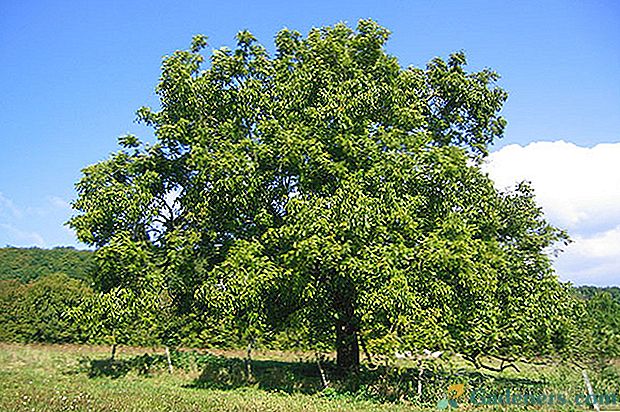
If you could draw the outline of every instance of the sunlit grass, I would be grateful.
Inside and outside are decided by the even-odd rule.
[[[165,363],[161,361],[162,350],[121,347],[117,354],[118,364],[132,366],[115,375],[105,373],[106,360],[109,356],[109,347],[70,345],[34,345],[0,344],[0,411],[291,411],[409,411],[436,410],[435,405],[444,389],[445,382],[431,382],[424,388],[432,391],[423,402],[425,408],[418,407],[412,402],[401,399],[393,403],[382,403],[369,398],[370,392],[347,393],[339,390],[336,385],[326,391],[322,390],[309,354],[291,352],[259,351],[255,354],[255,369],[258,379],[254,384],[227,384],[216,376],[221,361],[243,375],[243,362],[234,359],[244,355],[241,351],[218,351],[212,355],[197,354],[211,360],[211,366],[176,368],[172,376],[166,372]],[[508,371],[497,374],[482,374],[471,369],[464,371],[464,365],[457,359],[454,369],[460,371],[446,379],[463,379],[467,386],[482,385],[497,393],[510,387],[516,390],[539,389],[570,394],[585,390],[578,370],[568,366],[544,366],[520,365],[520,372]],[[592,380],[597,390],[605,386],[614,393],[620,390],[620,371],[617,365],[605,373],[592,373]],[[462,400],[458,410],[525,410],[524,406],[507,408],[475,407]],[[584,411],[586,407],[566,406],[561,409],[556,405],[543,410]],[[395,389],[404,382],[379,382],[389,390]],[[93,369],[103,365],[103,369],[94,378]],[[146,366],[139,363],[140,359],[150,359]],[[146,352],[152,356],[143,358]]]
[[[339,411],[417,410],[405,405],[381,405],[374,403],[341,399],[328,399],[320,395],[289,394],[275,391],[269,392],[251,387],[227,390],[209,389],[192,389],[190,383],[199,376],[199,372],[176,371],[173,375],[158,373],[146,377],[131,373],[119,379],[113,379],[104,377],[91,379],[80,368],[79,358],[87,356],[103,358],[109,355],[108,348],[69,346],[35,345],[14,345],[0,344],[0,410],[5,411],[200,411]],[[120,350],[120,358],[143,353],[147,350],[125,349]]]

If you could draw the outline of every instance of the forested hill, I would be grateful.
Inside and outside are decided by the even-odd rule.
[[[598,293],[607,292],[611,295],[614,300],[620,302],[620,287],[608,287],[586,286],[580,286],[575,288],[577,292],[581,295],[586,298],[591,298],[598,294]]]
[[[24,282],[28,282],[50,274],[59,273],[63,273],[73,278],[81,279],[90,283],[91,275],[94,265],[94,261],[91,251],[81,250],[77,250],[71,247],[59,247],[51,249],[6,247],[7,248],[0,248],[0,280],[16,279]]]
[[[6,247],[0,249],[0,280],[16,279],[24,282],[28,282],[49,274],[64,273],[73,278],[81,279],[90,282],[91,274],[94,269],[94,260],[91,251],[83,250],[77,250],[71,247],[58,247],[51,249]],[[609,292],[615,301],[620,301],[620,287],[612,287],[580,286],[575,288],[578,294],[586,298],[590,298],[601,292]]]

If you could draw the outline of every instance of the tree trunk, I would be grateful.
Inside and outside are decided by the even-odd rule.
[[[418,373],[417,392],[418,398],[420,399],[422,395],[422,381],[424,370],[424,365],[421,361],[419,362],[418,363],[418,369],[419,367]]]
[[[251,354],[253,342],[253,338],[250,338],[248,341],[246,358],[245,362],[246,370],[246,375],[247,379],[249,382],[253,382],[254,380],[252,369],[252,359]]]
[[[355,309],[354,305],[355,299],[355,291],[347,285],[343,288],[334,290],[334,307],[336,311],[336,361],[337,366],[340,372],[344,373],[355,372],[359,371],[360,361],[360,355],[358,339],[358,323],[355,314]]]
[[[334,306],[338,313],[336,323],[336,349],[337,353],[336,360],[337,366],[340,371],[345,373],[359,371],[360,359],[359,346],[357,333],[358,329],[355,314],[353,294],[349,290],[344,293],[335,293]]]
[[[316,361],[319,371],[323,388],[324,389],[328,388],[329,387],[329,383],[327,379],[326,375],[321,365],[322,356],[317,353],[315,354],[316,358]]]
[[[165,346],[165,353],[167,361],[168,366],[168,370],[169,374],[172,374],[173,372],[173,368],[171,360],[170,351],[168,346]]]
[[[110,360],[113,361],[115,360],[115,357],[117,348],[117,344],[115,343],[112,345],[111,354]]]
[[[338,322],[336,330],[336,348],[337,352],[336,361],[337,365],[340,370],[345,372],[350,371],[355,371],[359,370],[360,361],[358,340],[356,328],[351,320],[343,322]]]

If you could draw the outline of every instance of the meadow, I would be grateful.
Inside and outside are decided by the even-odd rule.
[[[520,372],[509,370],[500,373],[480,372],[453,361],[448,375],[437,368],[424,375],[423,399],[416,399],[416,380],[407,378],[416,376],[419,371],[406,364],[394,365],[394,373],[374,372],[365,366],[360,374],[357,389],[344,387],[334,378],[327,389],[322,388],[320,376],[310,354],[300,352],[256,351],[253,361],[254,378],[249,383],[245,376],[241,351],[192,351],[173,352],[174,372],[169,374],[162,349],[121,347],[114,362],[109,360],[109,347],[84,345],[0,344],[0,410],[5,411],[338,411],[408,411],[437,410],[437,403],[448,383],[464,382],[467,391],[484,389],[488,393],[521,392],[560,393],[572,395],[586,392],[579,370],[572,365],[519,365]],[[589,409],[586,404],[576,406],[570,398],[566,405],[526,406],[472,405],[466,395],[459,399],[460,410],[522,410],[526,409],[576,411]],[[590,375],[596,393],[619,393],[620,364],[616,362]],[[611,410],[615,405],[603,405],[602,410]],[[330,372],[328,360],[325,366],[329,378]]]
[[[173,374],[161,371],[146,375],[133,371],[121,377],[103,376],[89,377],[89,367],[84,365],[84,359],[105,359],[109,352],[108,347],[68,345],[36,345],[0,344],[0,410],[5,411],[220,411],[339,411],[412,410],[406,406],[382,405],[367,401],[344,399],[334,399],[316,394],[290,393],[275,390],[268,391],[252,386],[246,386],[233,389],[199,388],[192,385],[200,376],[201,372],[197,370],[175,370]],[[121,361],[146,353],[146,348],[120,348],[118,357]]]

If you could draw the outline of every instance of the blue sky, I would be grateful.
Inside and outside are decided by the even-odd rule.
[[[285,26],[306,33],[309,28],[344,21],[353,24],[360,18],[373,18],[393,32],[387,50],[398,57],[402,65],[422,66],[434,56],[446,56],[452,51],[465,50],[472,69],[491,67],[503,76],[499,84],[511,93],[503,113],[509,122],[505,137],[495,145],[488,172],[503,186],[522,178],[530,178],[541,192],[541,203],[554,223],[567,228],[577,241],[556,264],[561,278],[579,283],[620,284],[620,258],[620,206],[620,169],[610,154],[620,148],[620,3],[612,1],[390,1],[254,2],[57,1],[0,1],[0,245],[32,246],[81,245],[63,224],[72,213],[68,204],[75,197],[73,186],[84,166],[106,158],[116,147],[116,138],[129,131],[147,139],[151,131],[133,123],[137,107],[157,104],[154,92],[162,56],[188,45],[193,34],[207,34],[211,47],[232,46],[235,32],[248,28],[270,49],[274,33]]]

